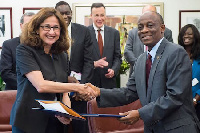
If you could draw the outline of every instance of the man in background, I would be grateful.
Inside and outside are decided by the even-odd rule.
[[[128,40],[127,40],[125,49],[124,54],[125,59],[127,60],[130,65],[130,70],[129,77],[130,77],[133,71],[133,67],[138,57],[147,50],[146,46],[144,46],[144,45],[139,38],[138,34],[137,31],[138,33],[138,28],[132,28],[134,29],[130,30],[128,36]],[[173,42],[172,35],[172,31],[167,28],[165,28],[164,36],[168,41]],[[144,7],[143,6],[142,13],[142,14],[148,11],[152,11],[157,12],[156,7],[152,5],[148,5]]]
[[[72,15],[72,11],[70,6],[67,2],[63,1],[61,1],[56,4],[55,9],[59,11],[65,20],[67,25],[68,25],[69,36],[72,38],[71,45],[69,52],[70,60],[70,73],[71,77],[68,77],[68,82],[71,82],[72,77],[74,77],[81,83],[86,83],[91,81],[93,68],[92,52],[93,46],[91,40],[90,32],[89,32],[88,28],[82,25],[75,23],[71,23]],[[88,130],[88,125],[87,121],[81,121],[73,120],[72,122],[73,132],[76,133],[86,133],[90,130]],[[73,98],[71,98],[71,106],[76,112],[81,113],[87,113],[87,102],[83,101],[77,101]]]
[[[15,37],[17,38],[10,39],[3,42],[2,50],[1,52],[0,69],[1,76],[2,80],[6,83],[5,90],[17,90],[17,86],[16,71],[16,48],[20,43],[20,37]],[[21,31],[22,31],[25,24],[28,23],[35,13],[31,12],[28,12],[23,14],[20,20],[20,27]]]
[[[105,6],[101,3],[93,3],[91,7],[91,19],[92,17],[93,24],[88,27],[90,31],[93,43],[94,49],[93,47],[93,52],[94,70],[94,74],[91,83],[99,87],[108,88],[112,88],[116,87],[116,76],[118,73],[120,68],[121,62],[120,40],[119,31],[113,28],[109,27],[105,25],[104,24],[106,17],[106,13]]]

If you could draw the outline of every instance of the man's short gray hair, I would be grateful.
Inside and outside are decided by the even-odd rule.
[[[24,22],[24,17],[27,16],[32,16],[36,14],[32,12],[27,12],[23,14],[20,20],[20,24],[23,24]]]

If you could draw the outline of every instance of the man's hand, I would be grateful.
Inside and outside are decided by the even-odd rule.
[[[131,125],[137,122],[140,118],[138,110],[133,110],[123,113],[118,114],[124,116],[126,116],[121,118],[120,117],[119,121],[125,124]]]
[[[68,77],[68,83],[80,83],[75,77],[69,76]]]
[[[88,101],[94,99],[96,97],[96,93],[90,86],[84,85],[84,88],[80,89],[79,90],[75,95],[75,100],[78,100],[83,101],[81,100]]]
[[[90,83],[86,83],[85,85],[92,88],[95,92],[94,95],[95,93],[95,97],[101,96],[100,95],[100,89],[99,88],[95,86]]]
[[[98,67],[103,68],[107,66],[108,66],[108,62],[106,61],[106,57],[101,58],[100,60],[96,61],[94,61],[94,67],[97,68]]]
[[[105,75],[106,78],[113,78],[114,76],[114,70],[110,69],[108,69],[108,73],[106,74]]]

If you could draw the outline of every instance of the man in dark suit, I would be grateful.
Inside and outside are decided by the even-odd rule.
[[[130,32],[129,30],[128,38],[127,40],[125,49],[124,54],[125,59],[127,60],[130,65],[130,70],[129,77],[130,77],[133,71],[133,67],[137,59],[146,49],[145,50],[144,45],[141,41],[138,36],[138,28],[133,28]],[[165,28],[164,36],[168,41],[173,42],[172,33],[171,29]],[[152,5],[148,5],[144,7],[143,8],[142,13],[149,11],[153,11],[156,12],[156,7]]]
[[[57,9],[61,14],[66,21],[67,26],[68,24],[68,30],[70,34],[71,32],[71,37],[72,41],[71,42],[71,46],[69,51],[70,61],[70,65],[71,77],[68,77],[68,82],[73,82],[72,76],[73,76],[82,83],[86,83],[90,81],[92,77],[92,73],[94,66],[93,67],[92,52],[92,47],[93,47],[91,39],[90,33],[87,27],[84,26],[76,23],[71,23],[72,13],[71,7],[68,3],[64,1],[61,1],[56,4],[55,9]],[[73,131],[75,133],[85,133],[89,132],[88,127],[87,121],[80,121],[74,120],[72,121]],[[77,101],[73,98],[71,98],[71,107],[76,111],[79,113],[87,113],[87,102],[83,101]]]
[[[69,28],[68,29],[71,34],[71,39],[72,39],[71,43],[70,54],[70,70],[76,73],[75,74],[75,75],[80,73],[81,75],[80,79],[78,78],[80,81],[80,83],[85,83],[90,81],[92,77],[93,64],[92,57],[92,46],[91,37],[89,31],[85,26],[75,23],[71,23],[72,13],[72,12],[71,8],[67,2],[61,1],[56,4],[55,9],[57,9],[61,14],[66,21],[67,24]]]
[[[117,75],[120,68],[121,62],[120,40],[119,32],[115,29],[104,25],[104,22],[106,18],[105,7],[102,3],[93,3],[91,7],[91,17],[93,21],[93,25],[92,25],[88,27],[90,31],[93,43],[93,57],[95,70],[94,68],[94,74],[91,83],[99,87],[108,88],[112,88],[116,87],[116,75]],[[102,47],[103,49],[100,53],[100,50],[98,42],[99,40],[98,35],[98,31],[99,29],[102,37],[103,46]]]
[[[138,23],[138,34],[140,39],[144,45],[148,46],[148,51],[143,53],[138,59],[134,67],[134,72],[129,79],[126,88],[106,89],[100,89],[89,84],[87,86],[93,87],[96,91],[97,100],[99,107],[103,107],[120,106],[130,103],[138,99],[140,99],[142,106],[139,110],[132,110],[124,113],[120,113],[120,115],[126,115],[118,120],[126,124],[132,124],[141,119],[144,121],[144,133],[191,133],[200,133],[200,124],[196,115],[192,99],[192,82],[192,69],[190,60],[185,50],[180,46],[176,44],[170,42],[164,38],[164,34],[165,26],[161,15],[155,12],[146,12],[139,18]],[[146,68],[150,68],[149,77]]]
[[[17,90],[17,86],[16,71],[16,48],[20,43],[20,39],[19,37],[15,37],[17,38],[10,39],[3,42],[2,50],[1,52],[0,69],[1,77],[6,84],[5,89],[6,90]],[[34,13],[32,12],[28,12],[24,14],[23,15],[20,20],[20,27],[22,31],[24,25],[29,22],[29,20],[33,17]]]

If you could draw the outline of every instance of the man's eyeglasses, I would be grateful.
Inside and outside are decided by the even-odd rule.
[[[57,26],[50,27],[52,26],[49,25],[45,25],[43,26],[39,26],[45,31],[50,31],[53,27],[53,31],[60,31],[61,27]]]

